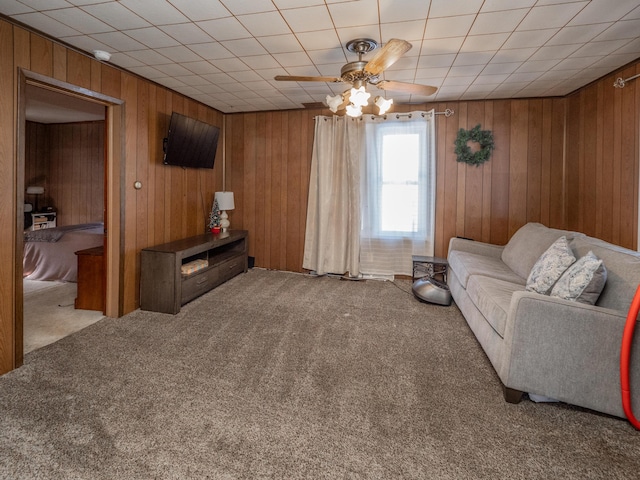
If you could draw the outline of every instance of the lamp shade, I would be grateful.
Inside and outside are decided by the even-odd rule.
[[[218,204],[218,208],[222,211],[232,210],[235,208],[233,192],[228,192],[215,192],[215,198]]]
[[[28,186],[26,190],[26,194],[32,195],[36,195],[43,194],[44,192],[44,187],[40,186]]]

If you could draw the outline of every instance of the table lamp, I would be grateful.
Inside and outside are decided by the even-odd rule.
[[[44,192],[44,187],[40,186],[28,186],[26,190],[26,194],[29,195],[34,195],[36,196],[35,201],[35,212],[38,212],[38,196],[43,194]]]
[[[228,218],[228,214],[226,212],[235,208],[233,192],[225,192],[215,192],[215,199],[217,200],[218,206],[221,212],[221,220],[220,224],[223,232],[227,232],[230,225]]]

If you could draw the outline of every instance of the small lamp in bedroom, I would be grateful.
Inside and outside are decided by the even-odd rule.
[[[44,187],[40,186],[28,186],[26,190],[26,194],[29,195],[35,195],[35,212],[39,212],[38,205],[38,196],[43,194],[44,192]]]
[[[233,192],[228,192],[215,192],[215,199],[217,200],[218,206],[221,212],[221,220],[220,224],[224,233],[229,229],[230,223],[228,219],[227,211],[235,208]]]

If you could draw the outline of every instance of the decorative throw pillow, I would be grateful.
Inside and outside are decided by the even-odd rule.
[[[541,255],[534,265],[528,277],[526,284],[526,290],[536,292],[542,294],[548,294],[554,285],[571,264],[572,265],[576,260],[567,240],[566,236],[561,236]]]
[[[607,271],[602,260],[597,257],[591,250],[585,256],[581,258],[568,268],[554,286],[551,292],[551,296],[587,304],[594,305],[598,299],[605,285],[607,278]]]

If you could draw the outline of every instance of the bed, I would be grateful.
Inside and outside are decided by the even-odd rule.
[[[103,245],[104,237],[104,225],[100,223],[88,223],[24,232],[24,239],[23,276],[30,280],[39,280],[77,282],[77,260],[76,251]]]

